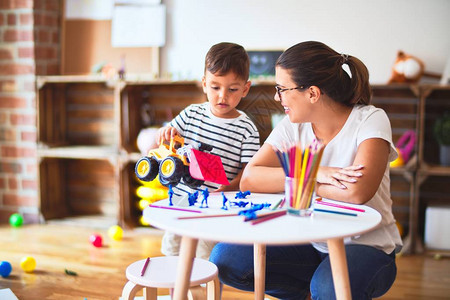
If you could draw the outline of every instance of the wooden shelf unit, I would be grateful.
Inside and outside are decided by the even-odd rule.
[[[110,222],[127,227],[138,227],[140,212],[137,206],[138,198],[135,193],[138,183],[134,176],[134,164],[140,156],[136,143],[139,130],[151,126],[158,127],[170,120],[189,104],[207,101],[199,81],[184,81],[174,82],[162,80],[146,81],[109,81],[99,76],[44,76],[37,78],[38,132],[38,147],[40,194],[40,210],[46,220],[95,215],[100,219],[109,218]],[[429,184],[423,181],[430,176],[450,177],[450,168],[438,166],[435,158],[437,145],[429,147],[428,143],[435,143],[428,132],[436,113],[428,115],[428,111],[438,112],[440,105],[449,105],[450,87],[411,85],[373,85],[373,105],[385,109],[391,122],[394,143],[406,130],[414,130],[418,137],[414,154],[406,166],[391,170],[392,182],[391,188],[395,216],[407,233],[405,237],[405,253],[416,252],[416,243],[421,240],[419,230],[419,210],[424,202],[420,198]],[[284,114],[283,107],[273,99],[275,92],[273,81],[254,81],[249,94],[241,102],[238,107],[249,115],[259,129],[262,143],[272,131],[272,114]],[[75,192],[79,186],[80,192]]]
[[[439,160],[439,146],[433,135],[433,129],[435,121],[446,112],[450,113],[450,86],[436,85],[421,85],[420,129],[419,131],[420,135],[418,148],[419,164],[415,180],[415,203],[412,212],[417,221],[413,229],[415,238],[412,242],[414,250],[419,253],[425,250],[423,243],[425,221],[425,212],[427,207],[435,205],[438,206],[450,206],[450,167],[440,165]]]

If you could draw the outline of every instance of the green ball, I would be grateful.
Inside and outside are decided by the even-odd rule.
[[[11,215],[9,221],[11,226],[16,227],[20,227],[23,223],[23,216],[21,214],[15,213]]]

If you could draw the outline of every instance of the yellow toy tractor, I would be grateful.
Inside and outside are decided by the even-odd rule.
[[[150,150],[147,156],[140,158],[137,162],[135,168],[136,176],[143,181],[153,181],[159,173],[159,179],[162,185],[167,186],[175,186],[182,180],[188,186],[194,189],[203,184],[204,180],[218,182],[213,180],[222,176],[222,182],[225,174],[220,157],[204,152],[213,150],[211,146],[200,142],[197,146],[185,145],[182,137],[176,135],[169,141],[160,141],[159,148]],[[211,175],[211,169],[216,173]],[[228,182],[225,176],[226,184]],[[210,167],[213,163],[213,168]]]

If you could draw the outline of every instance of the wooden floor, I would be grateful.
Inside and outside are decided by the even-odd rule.
[[[148,256],[161,256],[160,250],[161,232],[154,229],[136,229],[132,231],[125,231],[123,241],[113,241],[108,238],[106,230],[95,230],[88,228],[56,224],[30,225],[19,228],[13,228],[5,225],[0,227],[0,261],[9,261],[14,269],[8,278],[0,278],[0,289],[10,288],[20,300],[35,299],[76,299],[80,300],[109,299],[118,300],[121,294],[122,288],[126,282],[125,269],[130,263]],[[429,255],[421,256],[402,256],[398,258],[398,273],[396,281],[391,289],[382,299],[450,299],[450,258],[444,257],[438,260]],[[229,287],[225,287],[222,299],[253,299],[253,294],[236,290]],[[33,273],[25,273],[20,267],[21,258],[28,255],[32,256],[36,259],[37,267]],[[89,243],[89,235],[96,232],[104,237],[104,247],[96,248]],[[78,276],[72,276],[65,274],[65,269],[76,272]],[[162,289],[159,294],[167,294],[168,290]]]

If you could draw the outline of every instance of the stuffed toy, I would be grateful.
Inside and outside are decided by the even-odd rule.
[[[415,145],[416,141],[416,134],[414,130],[408,130],[402,135],[395,146],[398,153],[398,155],[397,159],[389,163],[391,168],[401,167],[407,164],[411,157],[414,150]]]
[[[392,68],[392,74],[390,79],[388,83],[415,83],[419,81],[424,74],[424,69],[425,67],[423,61],[418,58],[411,55],[406,54],[402,51],[398,51],[397,57],[393,67]]]
[[[157,136],[159,128],[150,127],[148,128],[143,128],[139,133],[137,137],[137,146],[139,150],[142,155],[147,155],[148,151],[150,150],[158,147]]]

